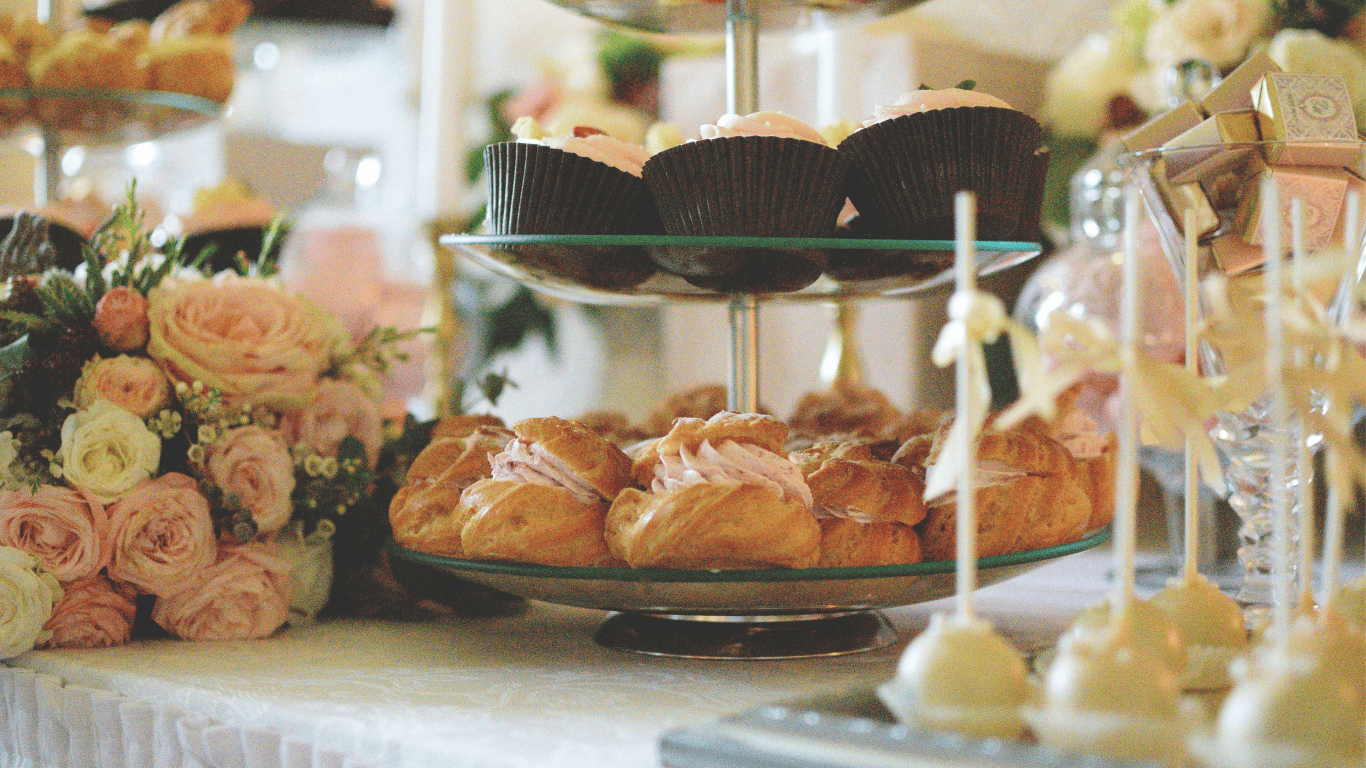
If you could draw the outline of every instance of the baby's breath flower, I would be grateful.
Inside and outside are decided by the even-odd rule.
[[[199,464],[203,463],[206,455],[204,446],[200,444],[192,444],[187,451],[187,457],[191,463]]]
[[[312,477],[316,477],[323,473],[323,458],[315,454],[310,454],[304,458],[303,466],[307,474]]]
[[[344,515],[347,510],[347,506],[343,504],[339,504],[336,508],[337,513],[340,515]]]
[[[177,381],[174,387],[177,394],[182,396],[189,391],[189,386],[185,382],[181,381]]]
[[[194,393],[198,395],[203,393],[205,388],[203,383],[197,380],[193,382],[192,387],[191,387]]]
[[[218,431],[213,425],[207,424],[201,424],[197,431],[197,439],[199,443],[206,444],[215,442],[218,438]]]
[[[328,457],[323,460],[321,469],[323,476],[330,480],[335,478],[338,470],[338,461],[333,457]]]

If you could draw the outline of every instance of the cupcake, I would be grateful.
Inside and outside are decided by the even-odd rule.
[[[714,124],[701,126],[701,138],[667,149],[649,159],[642,174],[657,203],[667,235],[824,238],[834,234],[839,213],[844,203],[848,163],[816,130],[790,116],[776,112],[759,112],[747,116],[725,115]],[[720,291],[741,292],[796,291],[815,281],[826,266],[823,251],[705,248],[663,250],[654,254],[661,266],[699,286]]]
[[[571,136],[546,136],[534,120],[522,117],[514,127],[518,140],[486,146],[484,154],[489,183],[488,223],[495,234],[610,235],[654,235],[661,231],[654,205],[640,172],[648,155],[642,147],[623,142],[593,128],[577,127]],[[505,258],[541,276],[595,288],[617,291],[641,284],[657,271],[655,266],[638,247],[567,247],[523,244],[502,249]]]
[[[893,105],[875,107],[874,117],[838,145],[839,152],[852,163],[849,195],[872,236],[915,239],[952,239],[954,235],[954,194],[964,189],[977,196],[978,234],[983,239],[1006,239],[1021,230],[1021,212],[1038,193],[1032,188],[1040,180],[1038,151],[1043,133],[1037,121],[992,96],[958,88],[939,90],[922,90],[906,94]]]

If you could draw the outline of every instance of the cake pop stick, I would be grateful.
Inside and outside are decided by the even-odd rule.
[[[1308,443],[1308,430],[1304,419],[1300,419],[1295,429],[1295,466],[1299,475],[1296,488],[1299,519],[1299,553],[1297,575],[1300,580],[1299,607],[1306,608],[1314,604],[1313,583],[1315,516],[1311,484],[1308,476],[1312,461]],[[1303,233],[1303,204],[1301,198],[1295,197],[1291,202],[1292,244],[1291,278],[1292,294],[1298,302],[1306,292],[1306,256]],[[1298,345],[1292,352],[1292,363],[1298,370],[1309,363],[1307,351]]]
[[[1285,442],[1288,426],[1287,400],[1283,378],[1284,364],[1284,330],[1282,326],[1282,228],[1278,189],[1273,181],[1265,180],[1261,189],[1265,236],[1263,247],[1266,267],[1264,320],[1266,344],[1264,364],[1268,389],[1271,433],[1274,437],[1271,453],[1270,479],[1274,530],[1273,537],[1273,635],[1277,648],[1284,649],[1288,643],[1290,622],[1289,603],[1293,600],[1289,556],[1289,510],[1285,484],[1288,453]]]
[[[962,619],[970,619],[973,613],[973,595],[977,580],[976,559],[977,541],[975,485],[976,441],[970,439],[961,444],[961,456],[949,459],[961,463],[956,492],[956,583],[958,616]],[[961,301],[969,301],[975,289],[975,253],[976,221],[975,198],[970,192],[959,192],[955,198],[955,261],[956,297]],[[957,420],[965,424],[976,424],[979,417],[974,411],[974,389],[978,386],[977,377],[985,373],[974,370],[972,353],[958,356],[955,371]]]
[[[1185,370],[1193,377],[1199,377],[1198,352],[1198,324],[1199,314],[1198,281],[1198,234],[1194,208],[1185,212],[1184,230],[1185,236],[1184,280]],[[1189,432],[1185,435],[1184,468],[1184,580],[1191,583],[1198,574],[1199,552],[1199,484],[1196,451],[1195,436]]]
[[[1138,416],[1135,404],[1135,370],[1137,353],[1137,310],[1138,304],[1137,231],[1140,202],[1137,189],[1126,188],[1124,211],[1122,286],[1119,347],[1120,355],[1119,393],[1120,411],[1118,430],[1119,449],[1117,459],[1114,529],[1115,616],[1121,615],[1134,596],[1134,572],[1136,541],[1136,526]]]

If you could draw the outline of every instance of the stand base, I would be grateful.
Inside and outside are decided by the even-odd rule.
[[[649,655],[688,658],[726,659],[780,659],[836,656],[873,650],[895,643],[899,637],[888,620],[880,613],[871,610],[827,616],[709,616],[663,615],[623,612],[612,615],[597,630],[593,639],[604,647]]]

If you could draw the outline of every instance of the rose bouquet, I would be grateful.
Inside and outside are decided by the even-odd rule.
[[[370,505],[381,457],[380,376],[397,356],[394,345],[409,335],[379,328],[355,344],[334,317],[279,287],[267,256],[218,275],[206,274],[209,252],[188,260],[175,242],[152,248],[131,195],[95,235],[75,271],[55,268],[39,220],[26,220],[0,247],[0,274],[7,282],[0,315],[0,658],[35,645],[91,647],[125,643],[136,625],[157,626],[183,639],[255,638],[271,634],[293,615],[312,616],[327,599],[332,572],[328,543],[349,510]]]

